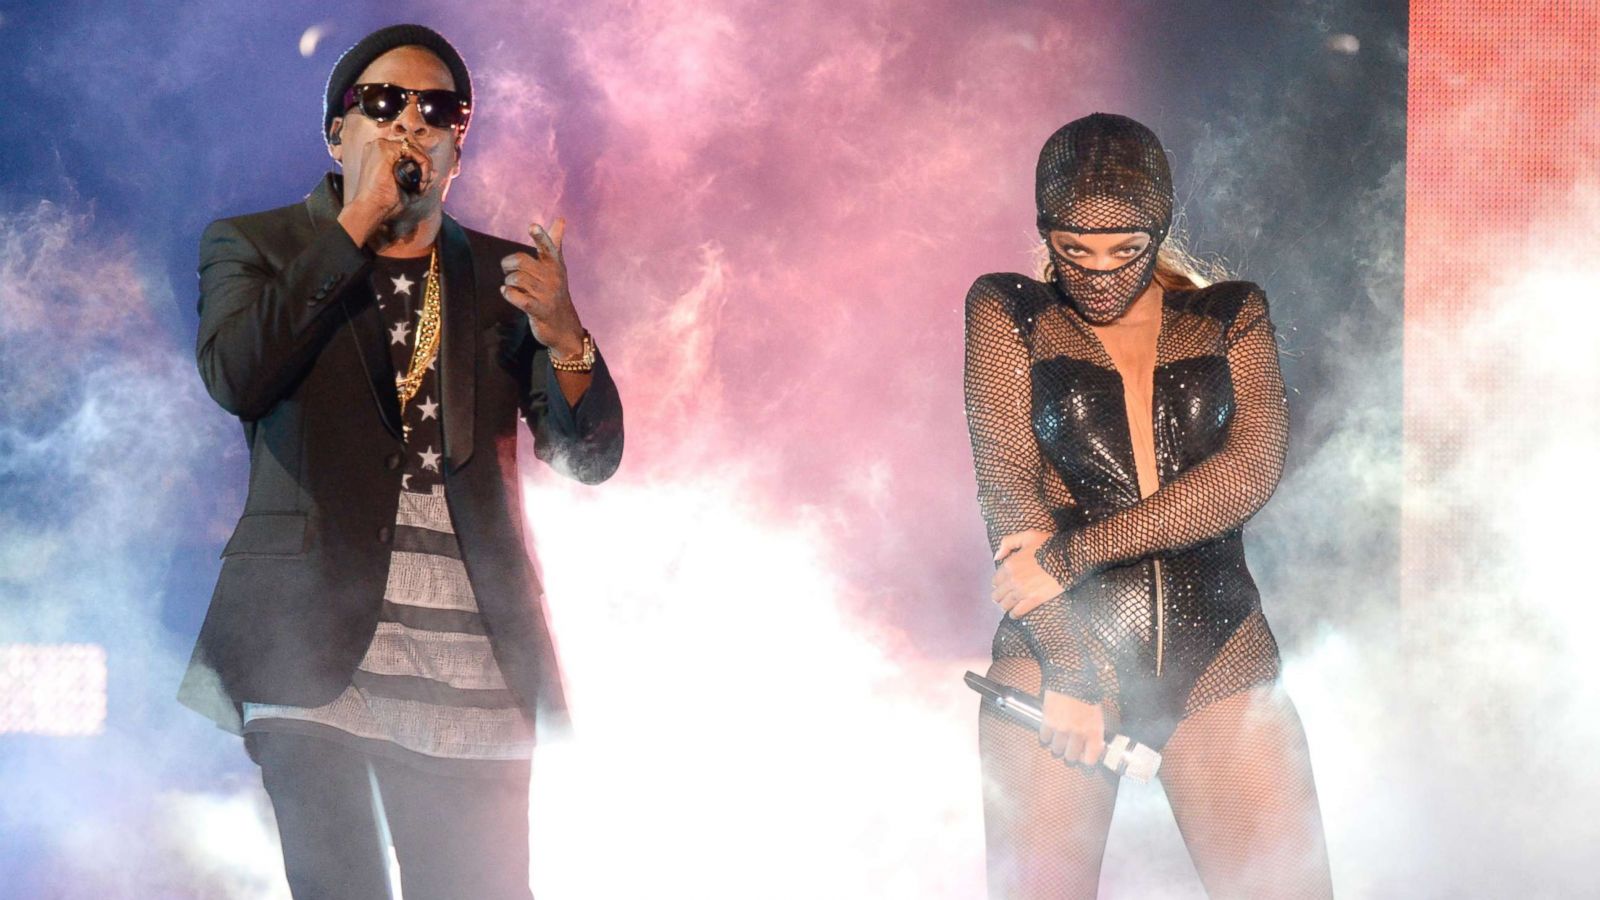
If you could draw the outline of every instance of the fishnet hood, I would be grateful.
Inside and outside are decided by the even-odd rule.
[[[1036,201],[1040,234],[1045,238],[1059,286],[1086,320],[1102,325],[1119,317],[1148,286],[1154,275],[1158,250],[1170,227],[1174,202],[1171,174],[1161,143],[1147,127],[1125,116],[1096,112],[1062,126],[1045,142],[1036,167]],[[1048,237],[1051,231],[1086,233],[1146,232],[1152,239],[1141,254],[1113,270],[1089,269],[1060,254]]]

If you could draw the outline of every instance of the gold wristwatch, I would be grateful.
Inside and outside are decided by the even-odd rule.
[[[559,371],[586,373],[592,371],[596,358],[596,350],[590,334],[585,330],[583,334],[581,355],[574,359],[563,360],[558,358],[552,349],[549,354],[552,366]]]

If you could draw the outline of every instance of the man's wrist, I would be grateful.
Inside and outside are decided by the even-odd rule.
[[[583,357],[585,350],[585,341],[586,331],[580,328],[574,332],[552,340],[548,347],[556,361],[571,361]]]

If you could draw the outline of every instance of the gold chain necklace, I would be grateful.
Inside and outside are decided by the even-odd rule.
[[[429,268],[425,279],[424,300],[415,343],[408,370],[405,374],[396,376],[396,385],[403,421],[407,406],[419,390],[426,372],[436,358],[440,335],[440,308],[441,294],[437,255],[437,244],[430,254]],[[403,422],[403,437],[409,439],[410,425]]]

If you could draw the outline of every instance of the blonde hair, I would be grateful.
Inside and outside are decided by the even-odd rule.
[[[1189,252],[1183,235],[1175,230],[1164,239],[1157,252],[1154,280],[1165,291],[1198,289],[1230,278],[1230,274],[1220,260],[1202,260]],[[1042,240],[1035,249],[1039,280],[1049,284],[1055,282],[1055,269],[1049,253],[1049,245]]]

